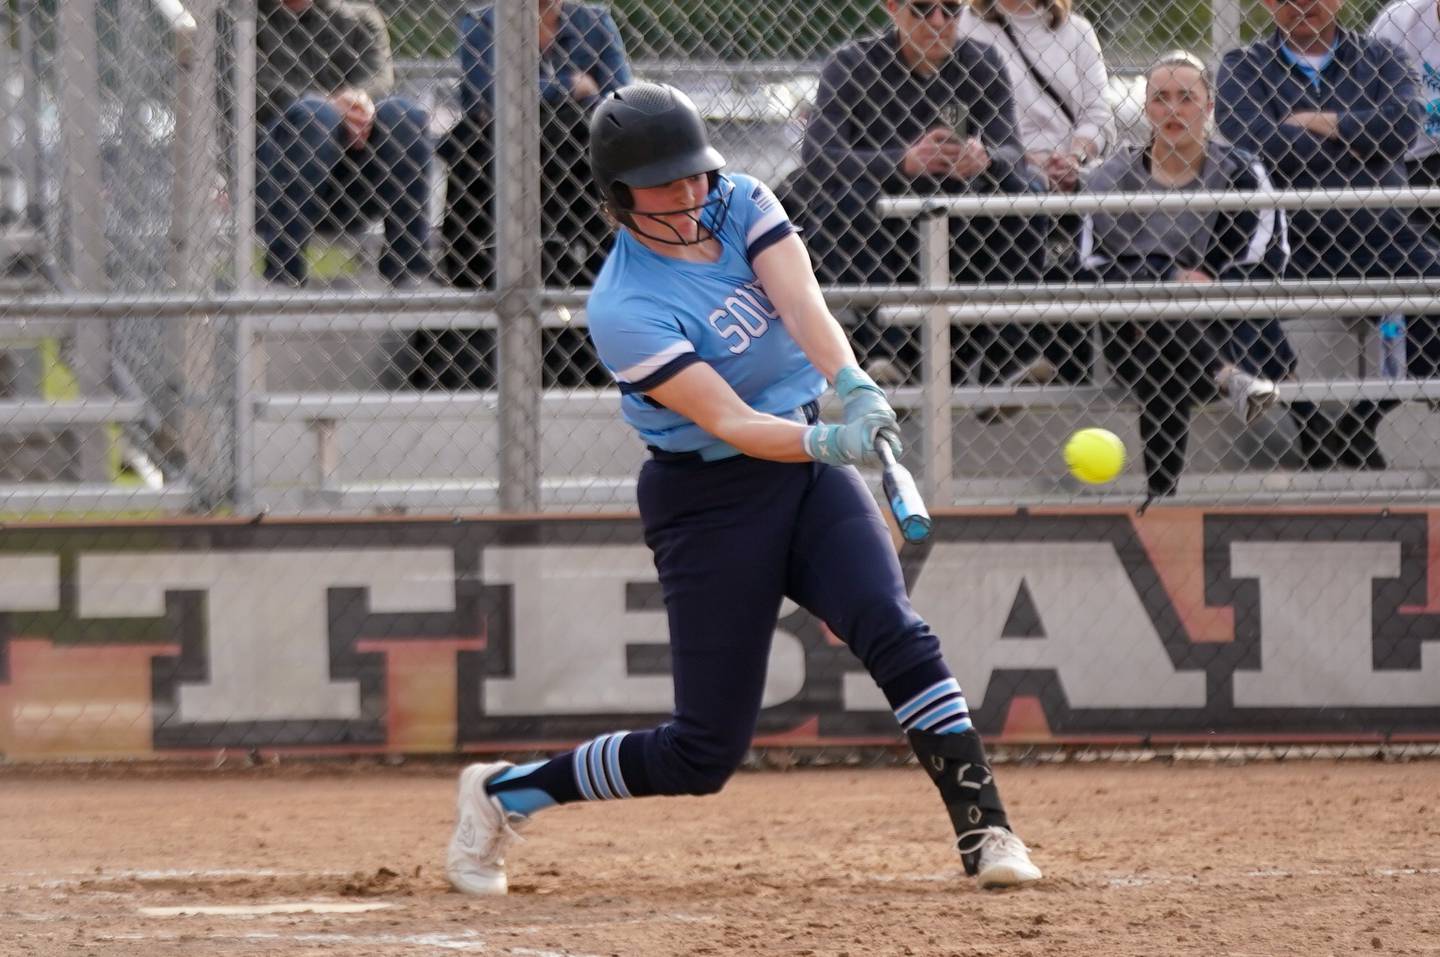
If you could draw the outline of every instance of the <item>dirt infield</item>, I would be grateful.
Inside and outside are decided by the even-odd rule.
[[[985,894],[961,877],[938,800],[915,768],[744,773],[721,796],[565,807],[542,814],[512,857],[512,895],[498,900],[471,900],[446,891],[441,864],[453,814],[453,769],[297,770],[175,774],[0,771],[0,954],[32,957],[243,955],[594,955],[763,954],[786,955],[1219,955],[1440,954],[1440,761],[1393,764],[1350,761],[1213,766],[1009,766],[999,769],[1013,817],[1048,876],[1033,890]],[[175,916],[143,909],[314,904],[385,907],[348,913],[198,914]]]

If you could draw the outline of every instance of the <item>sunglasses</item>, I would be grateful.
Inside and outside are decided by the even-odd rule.
[[[938,10],[945,20],[952,20],[959,17],[965,8],[966,4],[958,2],[934,2],[934,0],[920,0],[906,4],[912,15],[919,19],[927,20]]]

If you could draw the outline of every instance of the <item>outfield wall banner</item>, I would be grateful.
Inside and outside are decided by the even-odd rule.
[[[68,757],[190,755],[232,748],[314,753],[408,753],[542,748],[665,720],[671,704],[666,619],[654,568],[636,518],[163,524],[8,528],[0,532],[0,753],[10,760]],[[933,541],[901,552],[914,603],[938,633],[982,731],[999,742],[1102,743],[1440,739],[1440,510],[1382,511],[1159,509],[1142,518],[1116,511],[953,512],[937,515]],[[816,620],[787,602],[775,633],[757,743],[798,746],[896,742],[894,717],[849,650]]]

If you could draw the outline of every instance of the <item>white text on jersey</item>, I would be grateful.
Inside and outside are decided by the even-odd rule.
[[[753,340],[762,336],[768,331],[771,322],[779,319],[778,315],[764,297],[757,283],[748,283],[736,289],[734,295],[726,298],[723,308],[715,310],[708,318],[708,322],[723,337],[733,343],[727,347],[731,353],[738,355],[746,351]]]

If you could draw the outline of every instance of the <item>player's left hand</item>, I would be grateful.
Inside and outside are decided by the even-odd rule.
[[[873,419],[861,419],[842,425],[821,424],[810,427],[805,434],[804,445],[806,454],[814,460],[835,466],[858,465],[879,465],[880,460],[875,448],[875,443],[880,432],[879,424]]]
[[[890,447],[892,457],[897,460],[903,455],[903,444],[897,426],[885,426],[878,430],[874,440],[876,444],[884,442]]]
[[[835,379],[835,389],[843,404],[846,424],[873,416],[877,417],[879,427],[888,429],[898,434],[898,421],[885,393],[871,377],[857,366],[846,366],[839,371]]]
[[[882,462],[876,450],[877,442],[886,442],[897,459],[903,451],[898,432],[883,416],[873,413],[842,425],[815,425],[807,431],[804,444],[806,453],[814,460],[837,466],[852,465],[878,465]]]

